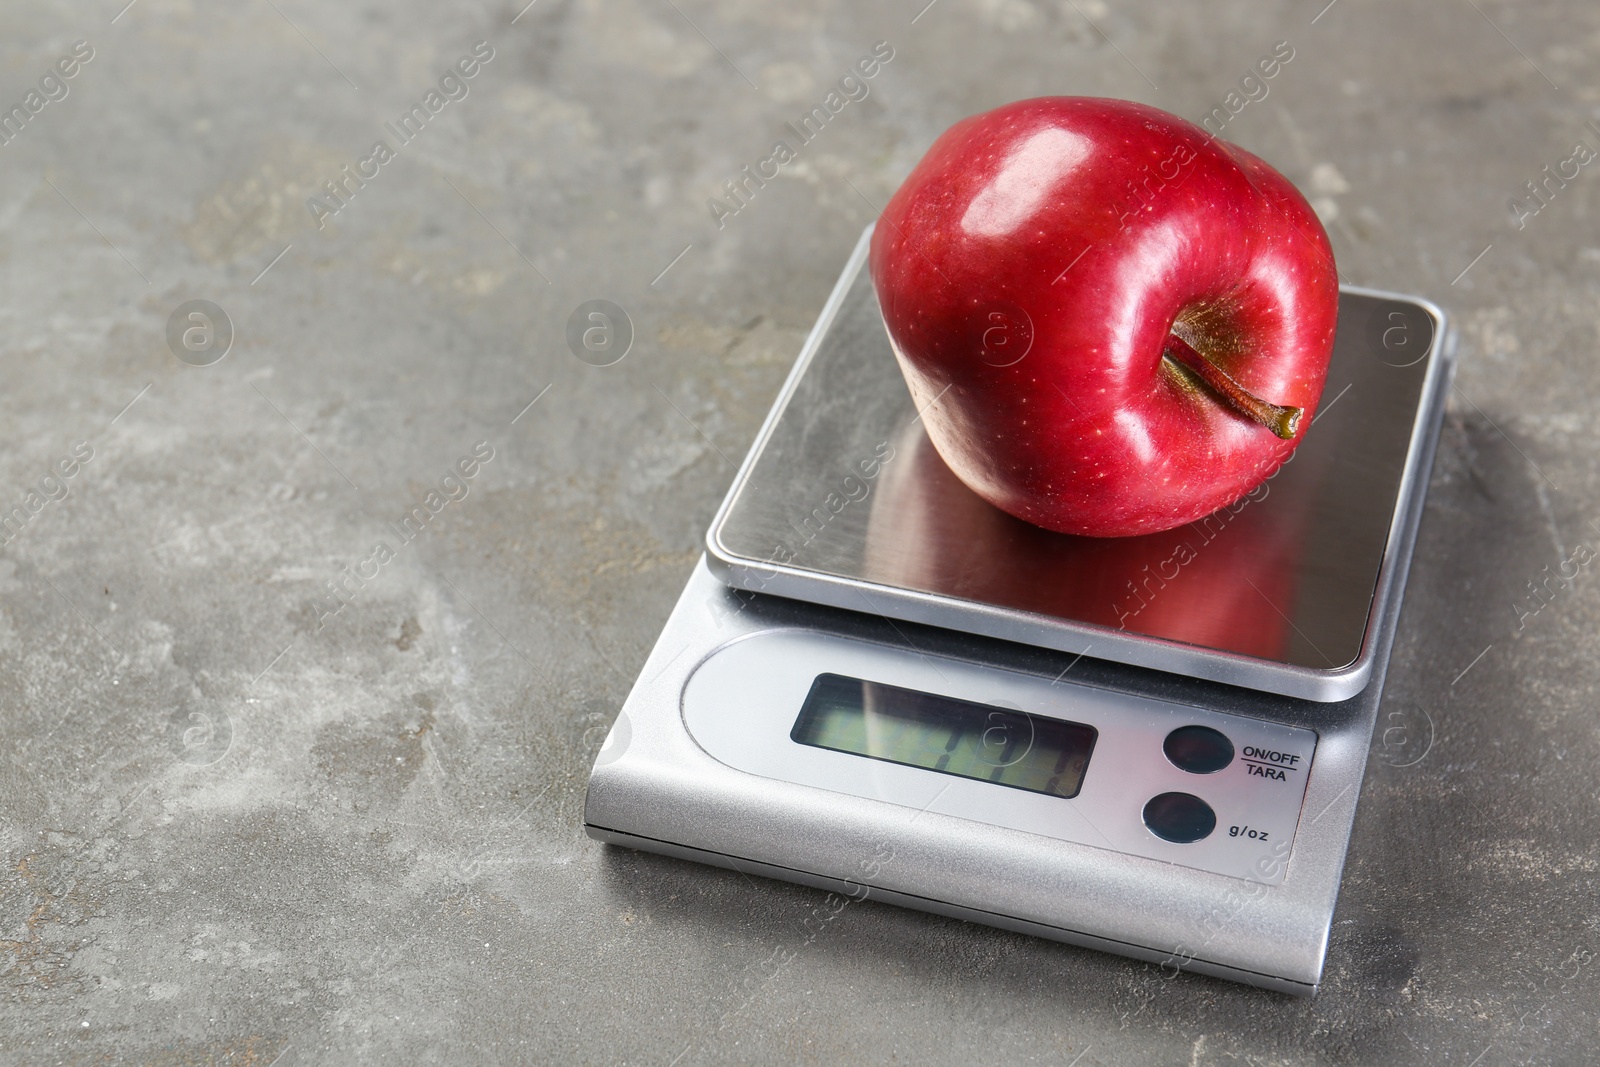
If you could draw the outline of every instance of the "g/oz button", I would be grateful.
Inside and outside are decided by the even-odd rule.
[[[1152,798],[1143,808],[1143,820],[1148,829],[1158,837],[1174,843],[1190,843],[1205,838],[1215,829],[1217,822],[1215,812],[1206,802],[1193,795],[1180,792],[1167,792]]]
[[[1227,736],[1213,728],[1197,725],[1188,725],[1173,730],[1164,741],[1163,750],[1169,761],[1182,770],[1198,774],[1208,774],[1223,769],[1232,762],[1236,750]]]

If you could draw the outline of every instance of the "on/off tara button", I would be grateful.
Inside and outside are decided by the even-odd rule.
[[[1235,754],[1234,746],[1228,737],[1216,729],[1198,725],[1188,725],[1177,728],[1167,735],[1163,745],[1164,753],[1171,763],[1180,769],[1194,774],[1208,774],[1223,769],[1233,761]]]

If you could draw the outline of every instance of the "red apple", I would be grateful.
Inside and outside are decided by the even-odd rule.
[[[1260,159],[1173,115],[1134,102],[1057,96],[1014,103],[962,121],[941,136],[889,202],[872,237],[871,271],[890,340],[932,441],[947,464],[977,494],[1008,513],[1050,530],[1092,536],[1126,536],[1168,529],[1199,518],[1240,497],[1282,466],[1310,425],[1332,354],[1339,286],[1326,233],[1295,187]]]

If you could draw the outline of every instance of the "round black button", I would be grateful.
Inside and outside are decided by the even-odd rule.
[[[1234,746],[1227,736],[1212,728],[1198,725],[1191,725],[1176,728],[1164,739],[1163,750],[1168,759],[1180,769],[1197,774],[1208,774],[1223,769],[1232,762],[1235,754]]]
[[[1143,808],[1143,820],[1152,833],[1165,840],[1176,843],[1190,843],[1207,837],[1216,827],[1216,816],[1211,807],[1198,797],[1183,792],[1167,792],[1152,798]]]

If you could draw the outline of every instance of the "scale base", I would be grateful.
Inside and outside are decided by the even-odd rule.
[[[1204,974],[1278,992],[1311,997],[1319,987],[1200,959],[1184,959],[1180,956],[1081,932],[868,885],[846,879],[834,879],[776,865],[588,826],[589,836],[610,844],[802,885],[845,897],[856,902],[871,900],[1137,959],[1166,968]]]

